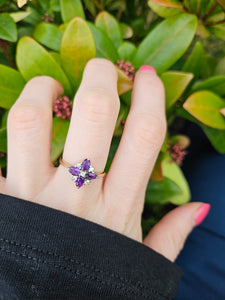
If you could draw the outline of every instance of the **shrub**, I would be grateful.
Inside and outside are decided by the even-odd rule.
[[[51,159],[57,166],[58,158],[62,153],[69,124],[69,106],[80,83],[84,67],[87,61],[94,57],[103,57],[112,61],[117,67],[119,78],[118,89],[121,101],[121,106],[106,168],[108,170],[119,142],[130,106],[131,94],[135,72],[142,64],[152,65],[157,71],[165,85],[166,93],[166,108],[168,124],[168,131],[146,191],[146,203],[143,224],[152,225],[165,211],[168,203],[179,205],[190,201],[190,193],[188,185],[180,167],[190,141],[188,137],[181,135],[177,126],[177,117],[197,123],[203,130],[218,153],[225,153],[225,78],[224,42],[225,38],[225,0],[192,0],[188,1],[166,0],[143,1],[129,0],[112,1],[108,0],[99,1],[84,0],[82,5],[81,0],[35,0],[31,2],[26,0],[10,1],[0,0],[1,13],[0,18],[0,103],[1,111],[0,148],[1,153],[0,162],[2,168],[6,168],[7,140],[7,132],[6,123],[8,111],[16,100],[28,80],[38,75],[52,76],[63,84],[66,96],[60,101],[66,101],[66,105],[59,105],[55,111],[68,107],[66,113],[54,113]],[[149,204],[154,215],[150,217],[145,212],[149,210]],[[172,134],[171,127],[176,128],[176,134]]]

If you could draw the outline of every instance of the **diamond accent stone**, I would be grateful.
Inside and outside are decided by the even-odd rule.
[[[72,176],[72,180],[75,181],[77,180],[78,176]]]
[[[86,185],[90,183],[90,182],[91,181],[86,179],[84,183],[85,185],[86,183]]]
[[[80,176],[85,177],[86,173],[86,172],[81,171],[80,174]]]
[[[95,169],[91,166],[89,169],[89,172],[93,172],[94,170]]]
[[[80,169],[81,167],[81,163],[77,163],[76,166],[77,167]]]

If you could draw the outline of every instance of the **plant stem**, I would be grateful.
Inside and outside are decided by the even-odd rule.
[[[225,19],[223,20],[222,20],[215,22],[205,22],[204,25],[207,26],[211,26],[218,25],[224,23],[225,23]]]
[[[3,50],[5,56],[8,61],[13,68],[17,69],[16,65],[15,64],[12,60],[9,54],[9,44],[5,41],[1,39],[0,40],[0,46]]]
[[[121,5],[118,10],[116,18],[118,22],[119,21],[120,21],[121,16],[122,16],[123,9],[122,5]]]
[[[93,0],[93,1],[98,9],[102,11],[103,10],[104,10],[103,6],[97,1],[99,0]]]
[[[219,4],[215,3],[214,3],[204,15],[203,14],[202,20],[205,20],[210,14],[217,6]]]

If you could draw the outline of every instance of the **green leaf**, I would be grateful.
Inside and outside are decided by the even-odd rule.
[[[185,73],[170,71],[162,74],[161,77],[165,87],[166,97],[166,107],[167,109],[171,107],[180,97],[183,93],[186,88],[193,78],[193,74],[189,73]]]
[[[149,204],[165,204],[171,202],[178,197],[182,195],[182,191],[180,187],[172,180],[166,177],[165,176],[163,180],[158,182],[150,180],[147,187],[146,191],[145,202]]]
[[[42,19],[42,15],[35,9],[32,7],[28,7],[26,11],[29,12],[29,15],[25,18],[22,20],[25,22],[33,26],[34,26],[43,21]]]
[[[21,11],[18,12],[10,13],[10,15],[16,23],[22,20],[28,16],[28,14],[29,16],[31,12]]]
[[[69,78],[74,89],[77,89],[80,83],[85,65],[92,58],[96,57],[96,52],[94,40],[92,33],[86,21],[80,18],[74,18],[68,25],[63,35],[60,52],[61,52],[62,63],[65,71]]]
[[[120,29],[119,24],[115,18],[115,17],[105,11],[101,12],[100,12],[96,18],[95,23],[98,28],[99,28],[108,35],[108,36],[113,42],[116,48],[120,46],[122,42],[122,38]]]
[[[164,156],[162,152],[160,152],[157,159],[152,172],[151,175],[150,179],[153,181],[159,182],[163,180],[164,178],[163,174],[162,165],[163,156]]]
[[[211,15],[206,19],[207,23],[210,22],[216,22],[224,20],[225,16],[225,14],[222,10],[218,12],[218,10],[214,15],[214,13]]]
[[[122,37],[124,38],[122,39],[128,39],[132,37],[133,35],[133,31],[132,27],[124,23],[119,23],[119,25]]]
[[[212,92],[217,94],[221,96],[224,96],[225,94],[225,76],[216,76],[209,78],[202,82],[196,84],[193,88],[194,91],[206,90],[210,90]]]
[[[225,41],[225,24],[219,24],[214,26],[210,26],[209,25],[208,30],[217,37]]]
[[[37,41],[50,49],[57,51],[59,51],[62,37],[62,33],[61,32],[56,25],[42,22],[36,26],[33,32],[33,36]]]
[[[124,72],[117,67],[116,67],[118,74],[118,94],[121,95],[129,91],[133,88],[133,83]]]
[[[119,114],[117,119],[116,124],[114,131],[113,136],[121,136],[123,131],[124,124],[123,124],[120,122],[125,121],[128,115],[129,111],[129,106],[126,105],[122,102],[121,101]]]
[[[175,145],[176,144],[178,145],[183,149],[187,148],[190,144],[191,142],[189,138],[189,137],[179,134],[181,135],[177,135],[170,137],[170,141]]]
[[[157,14],[161,17],[163,18],[167,18],[182,13],[182,9],[172,8],[165,7],[155,3],[153,0],[149,0],[148,3],[149,7]]]
[[[171,8],[178,8],[182,9],[183,8],[183,4],[180,1],[176,0],[152,0],[156,3],[163,6]]]
[[[61,31],[60,32],[64,33],[69,23],[69,22],[65,23],[63,23],[57,28]]]
[[[96,51],[97,57],[104,58],[108,59],[115,63],[118,59],[118,54],[116,49],[113,43],[109,37],[103,32],[90,22],[88,22],[88,24],[90,28],[93,35],[96,48]]]
[[[58,64],[58,65],[62,66],[61,57],[59,53],[57,52],[51,51],[49,52],[54,59]]]
[[[225,129],[225,118],[220,112],[221,109],[225,107],[225,101],[215,94],[211,92],[207,91],[198,91],[191,95],[185,102],[183,106],[189,113],[201,122],[206,125],[213,128],[220,129]]]
[[[9,112],[9,108],[8,110],[5,110],[2,115],[1,124],[1,126],[2,128],[7,127],[7,121]]]
[[[112,139],[112,140],[109,153],[105,169],[106,174],[109,171],[111,164],[116,153],[117,149],[119,145],[120,139],[120,137],[116,136],[115,135]]]
[[[55,162],[56,160],[61,154],[63,150],[65,142],[69,127],[70,123],[70,120],[66,119],[63,119],[58,117],[54,117],[53,120],[52,140],[51,157],[52,162]]]
[[[195,16],[186,14],[181,14],[169,18],[165,20],[151,31],[141,43],[138,49],[137,54],[133,62],[138,69],[142,64],[147,64],[152,66],[156,69],[159,74],[166,70],[171,66],[184,54],[191,42],[194,36],[197,25],[197,20]]]
[[[225,130],[219,130],[212,128],[209,127],[204,125],[205,124],[200,124],[201,127],[205,133],[212,145],[219,153],[224,154],[225,154]]]
[[[135,45],[133,43],[129,42],[123,42],[119,48],[118,49],[119,57],[125,61],[129,61],[131,62],[133,58],[136,54],[137,50]]]
[[[195,80],[198,79],[204,64],[205,60],[205,52],[203,47],[201,43],[199,42],[197,42],[191,53],[185,63],[181,71],[193,73],[194,74],[194,78]]]
[[[7,13],[1,13],[0,16],[0,39],[6,40],[12,42],[16,42],[17,40],[17,28],[15,23],[12,17]]]
[[[1,129],[0,130],[0,152],[7,153],[7,128],[3,128]]]
[[[172,161],[170,156],[166,156],[162,163],[163,173],[164,177],[168,178],[169,179],[179,186],[181,190],[181,194],[177,195],[173,195],[175,196],[169,201],[172,203],[176,205],[180,205],[185,203],[189,201],[190,199],[190,190],[187,182],[180,167],[174,162]]]
[[[22,26],[18,28],[18,39],[19,39],[25,36],[29,36],[32,37],[33,31],[33,27],[29,26]]]
[[[210,36],[210,32],[208,30],[205,25],[203,25],[199,20],[198,25],[196,31],[196,36],[198,36],[202,39],[205,39],[209,37]]]
[[[25,82],[23,78],[19,72],[9,67],[2,65],[0,65],[0,107],[7,109],[11,108],[11,106],[12,106],[19,96],[23,88],[24,88]]]
[[[225,75],[225,57],[224,57],[218,61],[214,72],[214,75]]]
[[[0,0],[0,7],[4,5],[8,0]]]
[[[91,0],[83,0],[85,8],[94,16],[96,15],[96,8],[95,3]]]
[[[201,78],[208,78],[212,76],[213,76],[217,62],[217,61],[216,57],[209,55],[206,54],[205,56],[205,60],[203,66],[201,70],[201,75],[200,73]]]
[[[55,12],[60,12],[61,10],[60,4],[60,0],[50,0],[49,6],[50,6],[49,10]]]
[[[64,22],[68,22],[72,20],[73,18],[78,17],[85,19],[85,16],[82,4],[80,0],[60,0],[62,18]]]
[[[39,76],[43,75],[50,76],[62,83],[64,87],[66,93],[69,97],[73,96],[70,84],[66,76],[61,68],[47,51],[43,47],[30,37],[24,37],[20,39],[20,40],[17,46],[16,61],[20,72],[26,81],[28,81],[35,76]]]

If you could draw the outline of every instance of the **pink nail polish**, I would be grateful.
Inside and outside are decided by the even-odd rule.
[[[140,67],[140,70],[143,71],[148,71],[154,73],[156,73],[156,70],[152,67],[148,65],[144,65]]]
[[[201,224],[208,214],[211,207],[211,205],[207,203],[205,203],[201,205],[197,213],[197,215],[195,219],[195,225],[197,226]]]
[[[62,83],[59,81],[55,79],[59,84],[62,88],[64,88]]]

